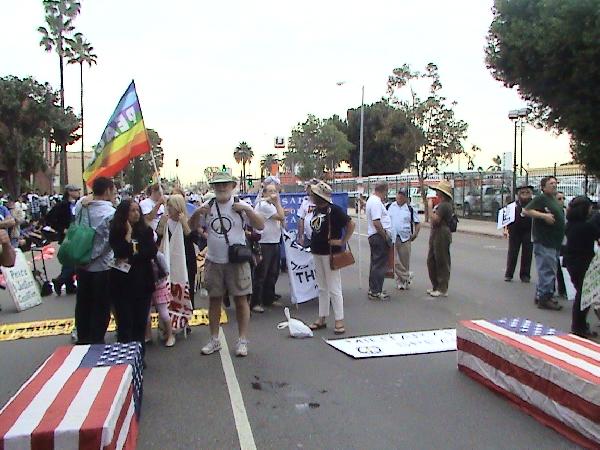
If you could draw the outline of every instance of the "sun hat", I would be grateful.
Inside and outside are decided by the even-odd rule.
[[[517,187],[517,192],[518,192],[523,189],[529,189],[533,191],[534,189],[535,188],[531,185],[529,185],[525,183]]]
[[[453,199],[452,187],[449,181],[445,180],[441,180],[437,186],[430,186],[433,190],[441,192],[447,196],[451,199]]]
[[[217,172],[210,181],[209,184],[230,183],[237,183],[237,180],[231,175],[225,172]]]
[[[320,180],[318,183],[311,186],[311,192],[315,195],[321,198],[329,203],[332,203],[332,188],[326,183]]]
[[[68,184],[65,186],[65,190],[68,191],[79,191],[82,189],[77,186],[72,184]]]

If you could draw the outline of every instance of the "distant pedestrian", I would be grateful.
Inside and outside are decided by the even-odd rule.
[[[557,187],[557,179],[551,175],[541,179],[542,193],[533,198],[525,208],[523,212],[534,220],[532,230],[534,245],[534,252],[538,277],[538,283],[536,289],[535,301],[539,309],[559,310],[563,308],[553,297],[558,266],[557,261],[565,232],[565,218],[563,209],[556,199]]]
[[[448,181],[443,180],[436,187],[432,187],[436,192],[437,196],[436,205],[433,209],[427,259],[427,264],[429,276],[432,286],[427,292],[431,297],[447,297],[451,270],[451,259],[450,248],[452,241],[452,236],[449,224],[453,215],[452,199],[453,199],[452,187]]]
[[[417,237],[419,233],[421,225],[418,213],[409,203],[408,191],[404,188],[400,188],[396,195],[396,201],[391,204],[388,209],[392,224],[393,237],[395,253],[394,264],[394,269],[397,285],[397,289],[401,290],[408,289],[412,281],[413,275],[410,269],[411,244]]]
[[[327,184],[321,181],[311,187],[311,196],[316,206],[311,222],[312,238],[311,251],[314,259],[316,280],[319,290],[319,318],[309,327],[314,330],[326,328],[331,304],[333,308],[335,323],[334,334],[345,334],[343,298],[341,274],[340,269],[331,269],[330,255],[342,252],[353,234],[355,226],[352,220],[343,209],[332,203],[332,188]]]
[[[591,330],[587,318],[589,307],[581,311],[581,300],[584,277],[594,256],[594,244],[600,237],[600,229],[595,222],[589,220],[592,208],[592,202],[585,196],[577,196],[569,203],[567,214],[566,236],[567,240],[564,258],[564,264],[567,268],[572,282],[576,290],[576,295],[572,311],[571,333],[586,338],[598,337],[597,333]]]
[[[521,249],[521,262],[519,275],[522,282],[529,283],[531,276],[530,272],[532,259],[533,245],[531,241],[531,235],[532,219],[524,214],[523,209],[532,200],[533,187],[529,185],[523,185],[518,188],[518,197],[516,201],[515,214],[515,221],[508,225],[508,232],[509,238],[507,260],[505,275],[505,281],[509,282],[512,281],[518,258],[520,249]]]
[[[374,300],[384,300],[390,297],[383,289],[384,278],[387,271],[387,267],[389,255],[389,250],[392,246],[392,225],[390,217],[385,207],[383,202],[387,201],[388,185],[386,182],[378,182],[375,186],[373,194],[369,196],[366,205],[366,212],[368,232],[368,238],[371,256],[370,261],[369,284],[368,298]]]

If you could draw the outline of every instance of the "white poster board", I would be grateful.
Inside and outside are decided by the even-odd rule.
[[[303,303],[318,297],[318,289],[313,257],[309,249],[305,249],[296,242],[294,233],[284,232],[283,237],[285,248],[287,268],[290,282],[291,298],[291,303],[296,304]]]
[[[506,226],[514,222],[516,218],[516,204],[517,203],[513,202],[498,210],[497,225],[497,229],[501,229]]]
[[[15,249],[16,257],[14,267],[10,268],[2,267],[2,272],[4,276],[8,290],[15,304],[17,311],[21,312],[25,310],[41,304],[42,302],[38,284],[35,280],[26,258],[20,249]]]
[[[600,304],[600,253],[596,253],[586,272],[584,279],[582,291],[581,306],[581,311],[590,306]]]
[[[376,357],[396,356],[420,354],[451,351],[456,351],[456,329],[438,329],[440,330],[423,331],[367,336],[330,340],[325,340],[325,342],[340,351],[356,359]]]

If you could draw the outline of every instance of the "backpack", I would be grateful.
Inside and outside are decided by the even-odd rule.
[[[451,232],[456,232],[459,221],[459,220],[456,214],[453,211],[453,213],[449,220],[448,221],[448,226]]]
[[[60,247],[57,255],[58,259],[63,266],[74,267],[88,264],[91,260],[95,231],[90,225],[89,208],[83,207],[79,212],[77,220],[71,224]],[[88,224],[81,224],[83,209],[87,210],[88,220]]]

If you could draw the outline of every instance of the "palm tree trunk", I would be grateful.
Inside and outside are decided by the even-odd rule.
[[[242,193],[245,193],[246,189],[245,190],[246,184],[246,173],[245,169],[246,161],[245,158],[242,162],[243,167],[242,171],[241,190]]]
[[[67,162],[66,146],[63,144],[61,144],[60,149],[60,185],[62,191],[68,182]],[[60,106],[63,111],[65,106],[64,95],[64,64],[62,52],[62,41],[59,44],[59,54],[60,88]]]
[[[81,122],[81,160],[82,180],[84,195],[87,195],[87,186],[83,177],[85,169],[84,150],[84,118],[83,95],[83,62],[80,62],[80,100]]]

